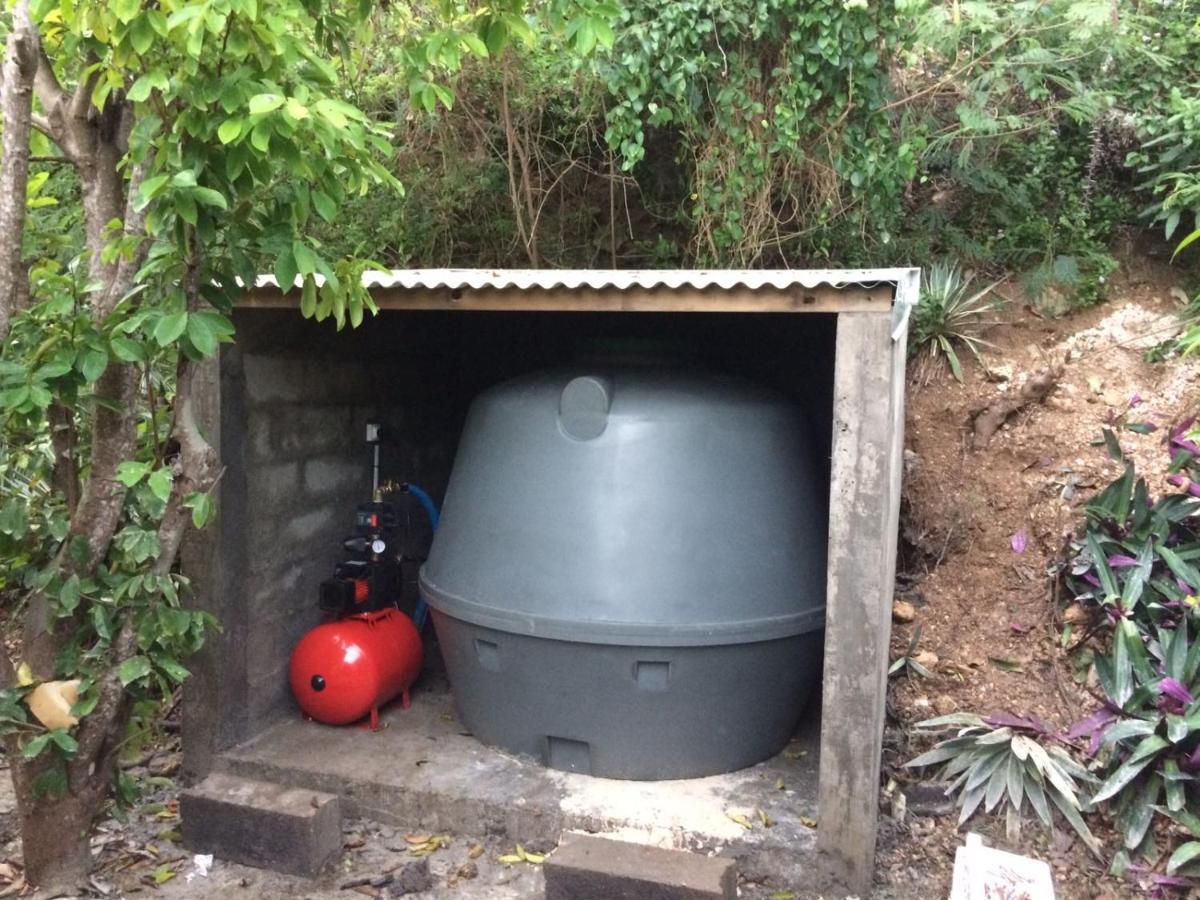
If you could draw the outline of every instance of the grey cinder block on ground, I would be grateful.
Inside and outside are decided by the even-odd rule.
[[[342,847],[341,812],[338,797],[331,794],[295,788],[213,772],[196,786],[182,793],[180,799],[183,838],[187,846],[198,852],[211,853],[220,859],[300,875],[313,876],[340,854]]]
[[[546,900],[733,900],[736,896],[736,868],[733,860],[703,856],[683,851],[667,850],[587,835],[567,834],[557,849],[546,860],[544,866]]]

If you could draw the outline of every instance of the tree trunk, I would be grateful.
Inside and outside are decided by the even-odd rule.
[[[36,807],[32,804],[21,805],[21,830],[26,881],[37,887],[44,896],[75,895],[86,885],[92,862],[90,844],[91,825],[97,810],[83,798],[69,793],[55,800],[38,799]]]
[[[38,65],[36,34],[32,31],[27,0],[20,0],[13,9],[13,29],[8,36],[3,63],[3,84],[0,88],[0,115],[3,119],[2,152],[0,163],[0,340],[7,336],[11,318],[23,303],[26,274],[22,259],[22,251],[29,163],[29,142],[32,119],[33,84]]]
[[[10,756],[20,822],[26,880],[39,889],[41,896],[75,895],[86,883],[91,866],[90,831],[104,795],[92,789],[74,793],[69,792],[59,797],[36,796],[33,786],[36,778],[47,769],[43,759],[28,761],[13,753],[15,742],[9,742]]]

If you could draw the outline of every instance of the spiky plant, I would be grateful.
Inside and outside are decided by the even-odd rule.
[[[994,323],[983,318],[995,305],[990,296],[1000,281],[993,282],[981,290],[971,293],[974,273],[965,273],[957,263],[937,262],[923,272],[920,301],[913,311],[910,322],[910,348],[912,353],[922,357],[921,364],[927,376],[933,372],[944,358],[956,380],[962,382],[962,367],[956,346],[966,348],[976,359],[981,360],[981,349],[992,345],[980,336],[984,328]]]
[[[1097,780],[1062,747],[1052,740],[1048,727],[1034,717],[1003,714],[987,717],[961,713],[918,722],[917,729],[936,731],[956,730],[955,734],[906,764],[907,768],[941,765],[937,780],[947,783],[946,796],[957,795],[961,807],[959,826],[971,818],[981,808],[988,813],[1005,809],[1007,837],[1014,841],[1019,835],[1026,804],[1047,829],[1053,829],[1052,807],[1056,807],[1093,854],[1100,855],[1100,845],[1082,819],[1081,785],[1093,786]]]

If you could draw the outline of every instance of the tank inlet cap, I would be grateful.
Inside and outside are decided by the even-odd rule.
[[[563,389],[559,405],[559,417],[562,430],[568,436],[577,440],[592,440],[602,435],[608,425],[608,415],[611,403],[612,386],[609,379],[593,376],[580,376],[571,380]]]

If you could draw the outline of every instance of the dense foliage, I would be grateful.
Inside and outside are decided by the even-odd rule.
[[[1200,28],[1188,3],[1048,0],[804,4],[788,0],[669,0],[657,4],[625,3],[589,59],[563,58],[549,39],[510,49],[500,66],[465,65],[455,84],[455,107],[432,116],[396,92],[396,62],[384,36],[401,27],[407,12],[378,13],[380,43],[355,60],[355,99],[363,108],[395,121],[396,167],[421,173],[408,197],[394,201],[377,192],[352,202],[349,232],[330,239],[390,264],[594,266],[877,264],[951,258],[966,267],[1019,273],[1030,299],[1048,314],[1100,299],[1117,265],[1109,243],[1124,230],[1152,225],[1164,239],[1191,229],[1197,205],[1195,147]]]

